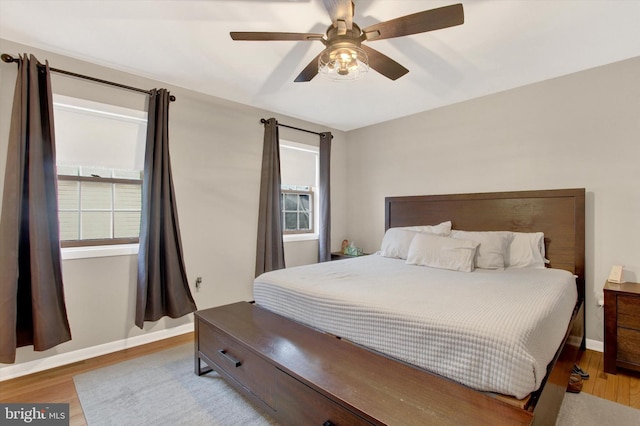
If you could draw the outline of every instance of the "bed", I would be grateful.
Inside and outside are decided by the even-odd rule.
[[[584,349],[584,189],[553,190],[421,196],[386,197],[385,236],[380,254],[266,273],[256,278],[254,285],[255,306],[292,322],[352,343],[404,365],[456,382],[451,394],[460,394],[460,411],[466,403],[462,398],[468,390],[512,404],[531,415],[535,424],[553,424],[563,398],[571,369],[580,349]],[[460,245],[470,244],[468,237],[493,233],[530,235],[543,233],[543,268],[510,268],[486,269],[477,267],[478,256],[472,256],[472,271],[462,272],[458,260],[446,268],[429,264],[433,257],[417,255],[415,250],[403,246],[404,256],[388,256],[387,236],[399,229],[415,232],[418,226],[432,227],[448,222],[453,230],[467,232],[457,236]],[[432,385],[421,392],[423,398],[444,391]],[[433,244],[431,232],[419,232],[420,239]],[[287,339],[286,332],[279,332],[277,340]],[[263,345],[263,353],[271,351],[271,345]],[[451,236],[439,234],[448,244]],[[297,378],[294,367],[286,371]],[[532,293],[541,303],[532,303]],[[527,292],[534,286],[536,293]],[[533,311],[533,305],[542,307]]]
[[[547,367],[553,360],[564,339],[574,311],[583,297],[584,269],[584,189],[509,193],[403,197],[386,198],[386,229],[439,224],[449,222],[454,230],[477,231],[462,236],[479,235],[478,231],[516,231],[520,233],[542,233],[544,237],[543,253],[548,261],[548,268],[476,269],[471,273],[407,264],[406,257],[385,257],[380,254],[271,272],[255,278],[254,297],[258,305],[304,324],[341,337],[457,381],[478,390],[498,393],[522,399],[539,390],[547,374]],[[451,322],[452,331],[447,332],[447,322]]]

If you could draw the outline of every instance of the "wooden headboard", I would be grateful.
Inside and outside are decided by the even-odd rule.
[[[453,229],[472,231],[496,231],[501,230],[525,232],[543,232],[545,236],[546,257],[550,260],[549,267],[568,270],[578,276],[578,287],[581,300],[584,298],[585,250],[585,189],[572,189],[458,194],[445,195],[385,197],[385,230],[391,227],[422,225],[431,225],[451,220]]]

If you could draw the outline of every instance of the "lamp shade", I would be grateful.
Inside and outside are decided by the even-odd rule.
[[[330,80],[337,81],[356,80],[369,70],[368,58],[365,51],[358,46],[348,43],[339,43],[329,47],[322,52],[318,60],[318,71],[321,76]]]

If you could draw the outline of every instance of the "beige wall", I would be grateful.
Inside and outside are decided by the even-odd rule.
[[[40,61],[48,60],[51,66],[142,88],[167,87],[178,99],[170,106],[170,144],[174,180],[187,274],[197,306],[201,309],[252,298],[252,281],[254,277],[258,202],[263,133],[260,118],[275,117],[283,123],[315,131],[333,131],[331,176],[338,182],[346,181],[346,136],[343,132],[164,84],[144,78],[6,41],[0,39],[0,51],[16,55],[21,52],[34,53]],[[192,321],[191,316],[179,319],[163,319],[154,323],[146,323],[144,330],[139,330],[133,322],[135,312],[136,256],[121,256],[63,261],[63,276],[67,305],[73,340],[41,353],[33,352],[32,347],[18,348],[17,363],[127,339],[151,332],[179,326]],[[55,93],[145,110],[146,96],[132,92],[53,74],[52,85]],[[11,106],[17,70],[17,65],[1,63],[0,68],[0,175],[3,183]],[[334,185],[332,189],[333,245],[337,250],[346,232],[346,186]],[[286,262],[290,266],[316,262],[317,258],[317,240],[285,243]],[[318,136],[283,128],[280,133],[283,139],[318,146]],[[202,276],[203,284],[199,291],[195,292],[195,279]]]
[[[587,338],[603,342],[603,311],[597,306],[596,293],[600,293],[612,264],[626,265],[626,280],[639,281],[640,266],[640,57],[630,60],[550,80],[349,132],[348,154],[349,208],[348,234],[367,251],[377,251],[384,232],[384,197],[394,195],[434,194],[585,187],[587,193],[586,220]]]

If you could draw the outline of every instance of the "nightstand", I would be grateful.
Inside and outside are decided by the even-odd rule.
[[[616,374],[619,367],[640,371],[640,283],[627,282],[618,284],[607,281],[604,288],[604,318],[605,324],[604,347],[604,372]]]
[[[345,254],[341,252],[332,252],[331,255],[331,260],[350,259],[357,258],[355,257],[360,257],[364,255],[366,255],[366,253],[362,255],[358,256],[354,256]]]

